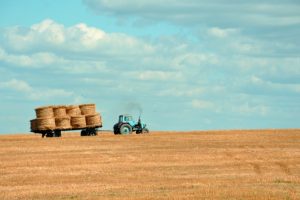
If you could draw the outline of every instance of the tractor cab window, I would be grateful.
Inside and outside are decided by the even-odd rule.
[[[130,116],[125,116],[124,119],[124,121],[132,121],[132,117]]]

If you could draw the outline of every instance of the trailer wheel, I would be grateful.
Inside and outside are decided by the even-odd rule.
[[[53,136],[54,137],[61,137],[61,130],[55,130]]]
[[[53,137],[53,132],[52,131],[48,131],[46,134],[46,137]]]
[[[87,131],[86,130],[82,130],[81,132],[81,136],[87,136]]]
[[[97,136],[97,131],[94,127],[92,130],[92,134],[93,136]]]

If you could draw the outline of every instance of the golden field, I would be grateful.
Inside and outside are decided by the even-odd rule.
[[[18,199],[108,199],[226,199],[230,200],[239,199],[276,199],[293,200],[300,199],[300,129],[293,130],[217,131],[174,132],[153,132],[149,134],[137,135],[114,135],[110,133],[103,133],[93,137],[80,137],[78,133],[63,133],[61,138],[43,138],[39,135],[31,134],[5,135],[0,136],[0,198],[9,200]]]

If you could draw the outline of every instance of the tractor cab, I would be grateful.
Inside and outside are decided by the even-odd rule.
[[[119,119],[118,123],[115,124],[113,128],[114,128],[114,134],[129,134],[133,132],[135,132],[138,134],[143,133],[147,133],[150,131],[146,128],[146,124],[142,123],[140,117],[139,118],[138,122],[134,121],[132,116],[130,115],[125,114],[123,115],[119,115]]]
[[[119,123],[127,123],[131,126],[133,127],[136,123],[133,119],[133,117],[129,115],[120,115],[119,118]]]

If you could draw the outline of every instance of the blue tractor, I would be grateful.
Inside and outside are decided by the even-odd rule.
[[[121,115],[120,114],[118,123],[115,124],[113,128],[114,130],[114,134],[131,134],[132,132],[136,132],[136,134],[149,133],[149,131],[146,127],[146,124],[142,123],[140,117],[139,118],[137,123],[134,121],[131,115]]]

